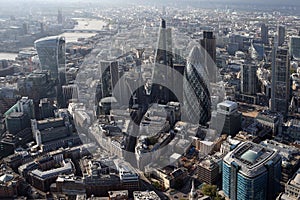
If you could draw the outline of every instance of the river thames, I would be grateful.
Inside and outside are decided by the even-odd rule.
[[[72,18],[77,21],[77,23],[79,24],[75,25],[74,29],[79,30],[101,30],[106,24],[107,23],[101,20],[86,18]],[[74,32],[76,33],[62,33],[61,35],[65,37],[66,41],[66,43],[72,42],[76,42],[79,38],[88,38],[96,35],[96,33],[78,33]],[[0,60],[4,59],[9,60],[14,60],[17,56],[19,54],[15,53],[12,53],[0,52]]]

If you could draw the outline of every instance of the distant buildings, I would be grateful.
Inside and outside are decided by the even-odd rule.
[[[58,24],[62,24],[63,22],[62,10],[60,9],[59,8],[57,18],[57,22]]]
[[[281,158],[277,151],[272,150],[266,147],[251,142],[247,142],[240,145],[232,151],[227,154],[224,158],[223,163],[223,190],[226,196],[232,200],[258,200],[258,199],[262,200],[266,199],[270,200],[275,198],[277,193],[279,193],[279,183],[281,175]]]

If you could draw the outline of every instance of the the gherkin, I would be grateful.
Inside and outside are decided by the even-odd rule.
[[[211,115],[211,101],[209,87],[209,80],[207,70],[203,64],[203,58],[200,50],[198,46],[194,46],[187,59],[187,63],[184,74],[185,78],[184,77],[183,94],[183,111],[184,117],[183,115],[184,120],[190,122],[194,123],[198,123],[202,125],[206,125],[210,121]]]

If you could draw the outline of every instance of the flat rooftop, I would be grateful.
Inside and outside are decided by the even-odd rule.
[[[224,157],[224,162],[228,165],[232,164],[233,163],[237,164],[241,168],[240,172],[245,175],[249,177],[252,177],[262,173],[266,170],[265,166],[269,161],[276,163],[281,159],[277,150],[273,150],[269,148],[259,144],[256,144],[252,142],[246,142],[239,145],[239,146],[229,153]]]

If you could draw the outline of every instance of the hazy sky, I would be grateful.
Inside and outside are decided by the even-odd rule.
[[[140,5],[144,4],[149,5],[155,5],[159,6],[164,5],[168,6],[185,7],[189,6],[193,7],[204,8],[221,8],[226,6],[224,5],[232,6],[232,8],[237,9],[249,8],[249,5],[252,9],[269,10],[276,10],[277,8],[284,9],[283,6],[292,7],[297,13],[300,6],[300,0],[0,0],[0,15],[3,15],[11,13],[15,14],[24,12],[29,9],[35,10],[40,9],[56,10],[61,7],[62,9],[71,7],[74,8],[86,8],[95,6],[104,7],[113,5],[114,6],[122,6],[122,4],[131,4]]]

